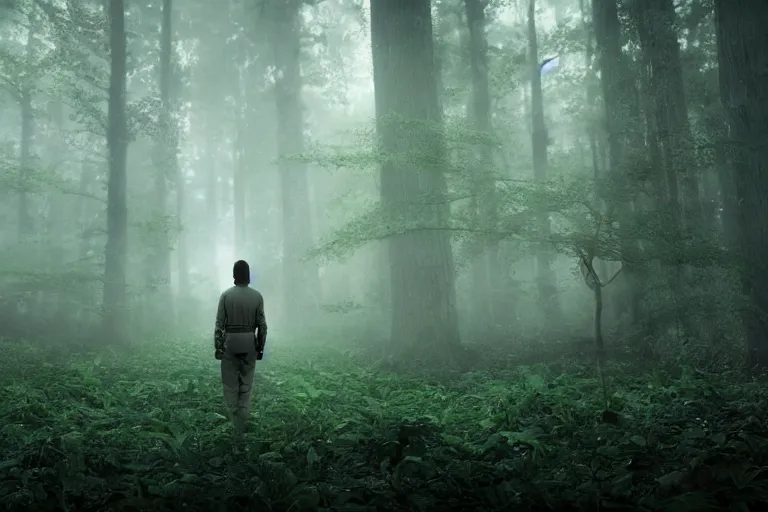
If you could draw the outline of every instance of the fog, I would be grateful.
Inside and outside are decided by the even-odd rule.
[[[369,8],[361,2],[325,2],[300,7],[295,20],[275,22],[267,6],[247,3],[172,5],[170,68],[162,68],[162,3],[127,3],[124,8],[127,36],[126,105],[128,138],[126,171],[125,324],[109,334],[188,328],[209,330],[219,293],[231,284],[232,262],[245,258],[252,266],[257,286],[266,295],[273,332],[296,331],[300,337],[319,328],[373,328],[379,340],[389,337],[385,233],[357,233],[353,239],[339,240],[338,233],[375,207],[380,198],[374,120],[375,115]],[[15,298],[44,311],[41,321],[81,329],[84,322],[102,324],[102,300],[109,148],[107,141],[108,42],[99,2],[49,4],[19,3],[3,24],[9,85],[23,89],[26,58],[31,59],[34,92],[25,185],[14,184],[15,156],[21,151],[19,107],[13,103],[14,90],[7,91],[3,131],[8,184],[18,187],[31,223],[22,235],[14,226],[20,211],[12,192],[6,192],[5,260],[14,274],[57,276],[41,290],[25,279],[14,280]],[[499,241],[503,287],[503,302],[492,326],[473,316],[470,267],[474,242],[457,230],[453,243],[456,256],[456,309],[463,338],[476,339],[493,330],[496,338],[534,337],[544,331],[570,337],[590,336],[592,319],[591,293],[574,269],[578,262],[571,255],[550,254],[562,311],[558,318],[541,317],[536,299],[536,265],[527,239]],[[493,172],[501,177],[532,181],[530,123],[526,118],[528,68],[520,59],[526,52],[524,8],[506,5],[495,7],[488,29],[490,43],[507,55],[492,58],[495,138],[478,142],[499,152]],[[442,94],[445,124],[451,138],[478,137],[467,123],[472,96],[462,12],[448,5],[436,7]],[[584,79],[583,49],[571,51],[555,40],[542,43],[541,56],[558,55],[561,66],[543,80],[552,157],[566,159],[585,149],[578,131],[584,114],[565,114],[574,83]],[[456,140],[455,154],[445,160],[459,178],[448,185],[451,195],[467,196],[465,178],[478,165],[466,161],[467,144]],[[552,166],[551,175],[584,175],[591,165],[583,154],[578,166]],[[584,21],[572,5],[562,30],[579,31]],[[539,25],[556,31],[554,6],[542,7]],[[330,257],[312,256],[312,249],[335,243],[345,246]],[[458,219],[473,199],[445,200]],[[301,66],[301,76],[286,77],[285,67]],[[360,308],[347,313],[327,313],[345,304]],[[163,87],[167,87],[167,115],[163,109]],[[285,205],[297,212],[287,220]],[[27,45],[32,23],[32,49]]]
[[[649,371],[720,379],[734,397],[759,391],[739,387],[768,365],[766,268],[768,172],[765,55],[768,8],[755,0],[438,0],[5,0],[0,5],[0,339],[14,361],[67,361],[52,382],[74,382],[70,370],[88,365],[89,376],[122,368],[126,382],[144,378],[178,385],[162,368],[171,365],[211,396],[189,410],[217,410],[218,374],[214,367],[214,325],[220,294],[233,285],[233,262],[248,261],[252,286],[264,296],[269,357],[257,366],[257,390],[300,381],[280,396],[320,401],[326,391],[347,400],[340,377],[354,371],[356,386],[381,377],[406,388],[410,379],[451,392],[456,404],[485,388],[487,405],[499,381],[510,390],[559,390],[559,378],[591,381],[590,414],[607,424],[628,412],[629,381]],[[528,428],[486,411],[443,435],[496,432],[538,454],[534,441],[505,435]],[[528,488],[495,504],[476,496],[466,510],[503,510],[510,502],[529,508],[547,499]],[[6,364],[5,382],[34,386],[45,376]],[[430,495],[419,510],[447,510],[449,505],[417,486],[388,495]],[[307,509],[343,510],[325,495]],[[262,497],[273,510],[290,509],[288,498]],[[640,484],[612,500],[647,494]],[[400,426],[405,415],[393,404],[388,417]],[[329,382],[308,384],[315,367]],[[407,456],[400,450],[388,459],[393,468]],[[365,506],[395,510],[368,497]],[[574,506],[558,489],[559,507]],[[298,421],[281,408],[282,424]],[[301,473],[300,482],[315,482],[316,475]],[[665,487],[658,500],[678,496]],[[580,506],[602,506],[592,496]],[[261,425],[257,437],[278,428]],[[434,460],[418,450],[408,456]]]

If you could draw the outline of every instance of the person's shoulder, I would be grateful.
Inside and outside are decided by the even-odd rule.
[[[250,294],[254,297],[259,298],[257,299],[263,300],[263,296],[259,291],[254,288],[249,287],[248,289]]]
[[[233,286],[226,289],[221,293],[220,298],[223,299],[227,296],[231,294],[233,290],[237,288],[236,286]]]

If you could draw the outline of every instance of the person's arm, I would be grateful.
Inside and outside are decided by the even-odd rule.
[[[256,317],[257,339],[257,349],[263,352],[266,341],[267,335],[267,325],[264,308],[264,301],[262,296],[257,306],[256,311]]]
[[[225,332],[224,328],[226,324],[225,294],[222,293],[219,300],[216,317],[214,336],[214,345],[217,359],[218,357],[219,359],[224,349],[224,344]]]

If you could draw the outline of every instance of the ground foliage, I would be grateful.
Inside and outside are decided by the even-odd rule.
[[[353,352],[275,347],[258,372],[254,424],[243,442],[233,443],[229,424],[221,414],[221,392],[212,348],[206,340],[149,340],[132,348],[71,355],[58,349],[12,340],[1,341],[0,400],[3,421],[0,433],[0,507],[5,510],[325,510],[329,511],[464,510],[478,511],[511,510],[758,510],[768,492],[768,390],[762,381],[722,373],[717,375],[676,367],[644,374],[622,363],[605,366],[610,403],[607,408],[592,364],[564,361],[547,365],[494,367],[448,379],[433,375],[419,379],[390,373],[377,364],[364,364]]]

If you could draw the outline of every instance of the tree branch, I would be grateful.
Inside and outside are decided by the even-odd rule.
[[[615,273],[603,286],[604,287],[610,285],[621,272],[623,270],[624,266],[623,263],[622,265]]]

